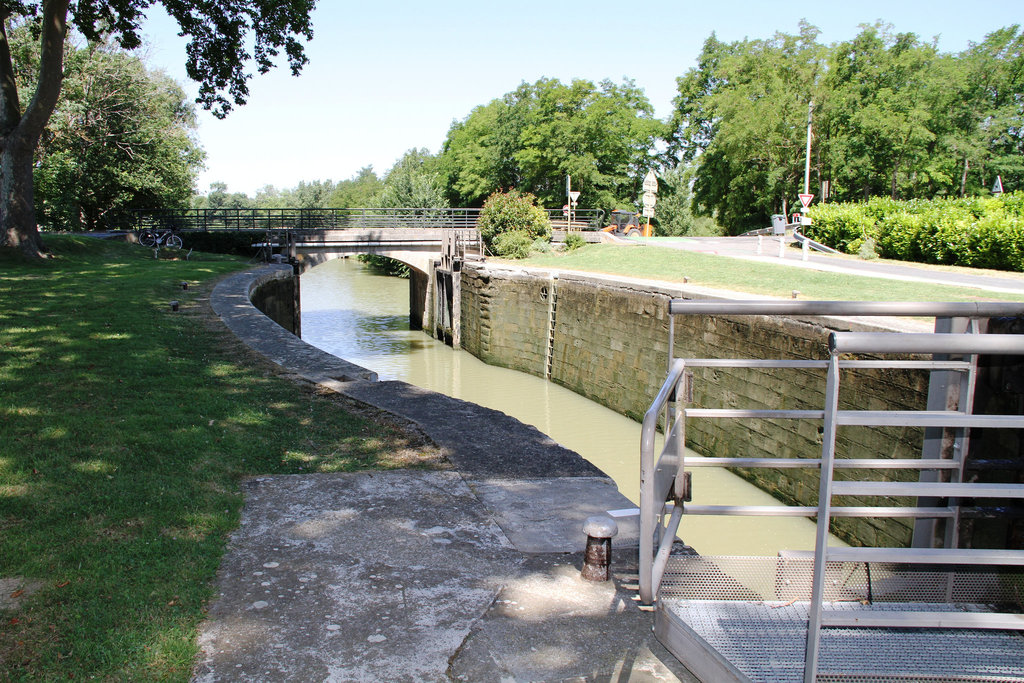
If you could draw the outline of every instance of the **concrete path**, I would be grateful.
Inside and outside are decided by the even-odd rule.
[[[637,520],[619,520],[619,533],[613,542],[613,581],[592,583],[580,578],[585,538],[581,527],[588,516],[631,505],[607,475],[534,428],[498,412],[399,382],[348,381],[363,370],[308,350],[291,354],[296,338],[280,336],[270,320],[252,315],[246,302],[251,282],[267,273],[254,271],[221,281],[210,300],[215,311],[238,336],[290,373],[402,418],[434,440],[454,466],[451,471],[407,471],[262,477],[246,481],[246,505],[217,577],[218,593],[200,633],[201,654],[194,674],[196,682],[235,681],[694,681],[684,667],[653,638],[653,613],[641,610],[636,599]]]
[[[673,681],[693,679],[652,636],[652,613],[640,610],[634,598],[631,560],[636,550],[621,550],[616,581],[592,583],[580,579],[581,554],[564,552],[582,543],[582,538],[559,537],[546,528],[535,541],[528,526],[521,528],[522,539],[510,540],[491,510],[457,472],[399,472],[262,477],[248,481],[242,526],[233,536],[218,577],[219,593],[200,636],[202,655],[194,680],[203,683],[218,681]],[[589,479],[589,485],[607,491],[608,481]],[[521,491],[523,504],[531,502],[528,492]]]

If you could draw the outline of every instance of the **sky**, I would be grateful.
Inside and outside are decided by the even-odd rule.
[[[637,4],[599,0],[583,3],[558,0],[517,0],[501,3],[463,0],[346,2],[320,0],[312,18],[314,37],[305,47],[309,62],[297,78],[284,66],[250,80],[250,100],[221,121],[199,108],[198,138],[207,155],[206,169],[199,174],[196,190],[205,194],[212,182],[226,182],[230,191],[250,194],[267,185],[289,189],[301,181],[349,179],[369,165],[381,176],[410,148],[425,148],[437,154],[452,123],[466,118],[473,109],[539,78],[633,81],[644,90],[660,119],[670,115],[677,79],[694,67],[704,41],[714,32],[721,41],[768,38],[777,32],[796,34],[802,18],[822,31],[818,41],[829,44],[854,38],[861,25],[883,21],[899,32],[911,32],[926,40],[937,39],[941,52],[959,52],[998,28],[1024,22],[1024,9],[1011,3],[970,3],[963,0],[862,0],[858,2],[802,2],[767,0],[721,0],[717,2],[646,0]],[[144,57],[150,67],[164,69],[194,96],[198,88],[185,76],[185,39],[177,37],[177,26],[156,4],[143,27],[148,46]]]

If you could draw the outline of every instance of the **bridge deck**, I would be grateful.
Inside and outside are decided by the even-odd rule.
[[[243,231],[339,229],[352,228],[362,229],[369,228],[389,229],[396,228],[435,228],[476,229],[481,208],[314,208],[306,209],[294,208],[236,209],[222,208],[217,209],[165,210],[135,211],[132,229],[155,228],[189,231]],[[581,209],[576,212],[572,225],[573,229],[594,230],[602,227],[604,211],[596,209]],[[566,222],[560,209],[545,209],[552,223],[564,226]]]

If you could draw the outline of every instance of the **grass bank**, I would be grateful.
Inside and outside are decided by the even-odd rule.
[[[195,636],[229,532],[237,526],[241,506],[240,479],[248,475],[320,472],[432,465],[437,454],[385,423],[349,412],[338,398],[281,379],[210,320],[203,301],[216,277],[247,265],[236,258],[201,254],[190,260],[154,260],[151,249],[81,237],[50,237],[47,241],[56,258],[29,264],[7,254],[0,263],[0,578],[25,586],[2,596],[17,605],[0,611],[0,680],[188,680],[196,649]],[[181,301],[181,311],[171,312],[171,299]]]
[[[1024,296],[969,288],[876,278],[737,259],[666,248],[594,244],[570,252],[535,255],[515,263],[530,266],[587,271],[682,283],[686,277],[691,285],[789,298],[794,290],[800,291],[800,299],[822,300],[933,301],[1024,300]]]

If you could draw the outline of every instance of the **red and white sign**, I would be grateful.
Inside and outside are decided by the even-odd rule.
[[[807,209],[814,196],[813,194],[808,194],[802,193],[798,195],[803,208]]]

